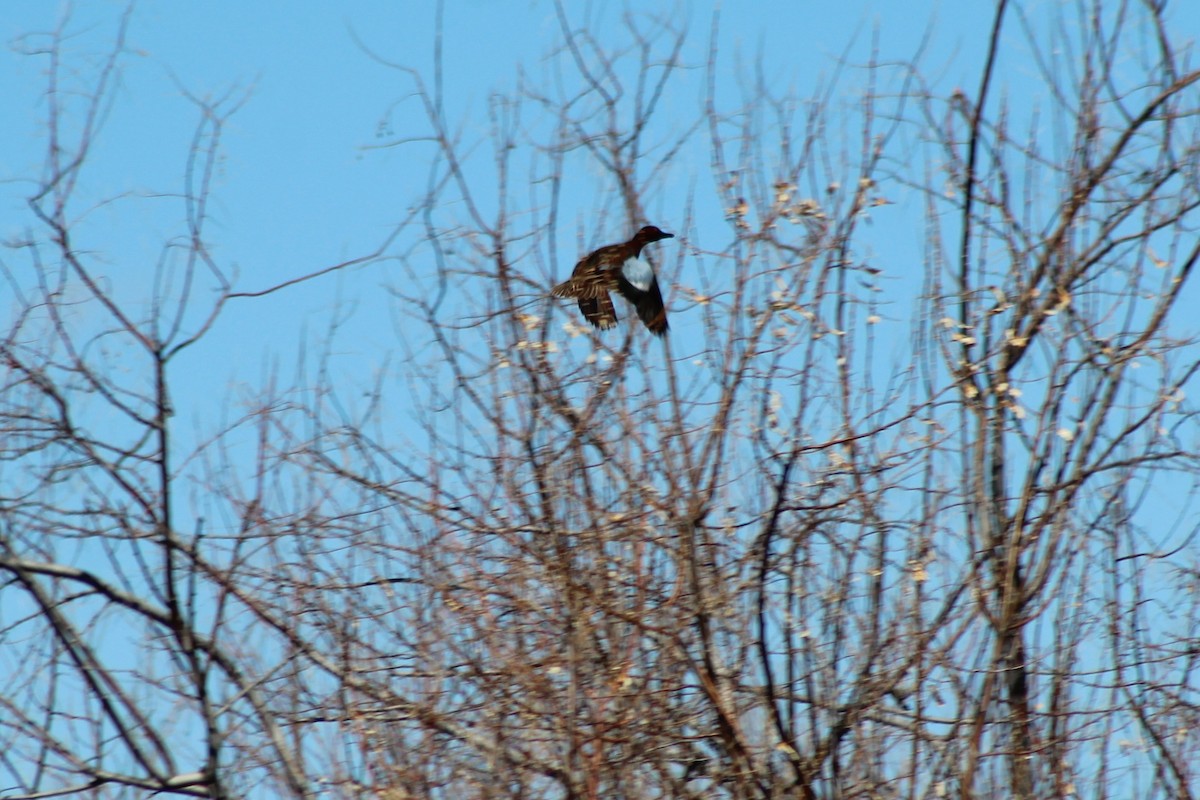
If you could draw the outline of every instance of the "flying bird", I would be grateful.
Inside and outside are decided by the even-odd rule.
[[[662,337],[668,330],[667,316],[656,275],[650,263],[640,257],[642,249],[647,244],[675,236],[654,226],[644,226],[627,242],[602,247],[581,258],[574,268],[571,278],[553,288],[552,296],[576,299],[584,318],[598,329],[605,330],[616,326],[618,318],[609,292],[615,290],[633,305],[640,319],[652,333]]]

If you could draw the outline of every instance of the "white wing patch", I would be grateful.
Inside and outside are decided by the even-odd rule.
[[[637,256],[626,260],[620,271],[628,282],[640,291],[648,291],[654,279],[654,271],[649,263]]]

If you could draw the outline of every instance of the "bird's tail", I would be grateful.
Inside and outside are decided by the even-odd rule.
[[[580,288],[574,280],[568,280],[555,286],[551,291],[551,295],[555,297],[566,298],[575,298],[580,296]]]

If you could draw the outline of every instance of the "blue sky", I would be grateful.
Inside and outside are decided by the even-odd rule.
[[[142,197],[177,192],[199,112],[182,94],[244,102],[223,132],[222,158],[216,176],[210,235],[220,260],[239,271],[238,288],[249,291],[373,250],[415,197],[425,174],[412,149],[373,149],[386,111],[412,91],[404,76],[375,62],[362,48],[429,74],[432,61],[435,3],[427,2],[292,3],[290,2],[139,3],[132,17],[119,85],[83,183],[83,191],[96,200],[126,192]],[[726,64],[750,64],[761,51],[771,85],[809,94],[852,40],[850,58],[863,60],[877,25],[884,57],[910,58],[934,14],[943,60],[976,46],[991,4],[978,0],[914,12],[910,4],[857,0],[836,7],[810,2],[735,4],[721,10],[721,51]],[[518,63],[536,77],[560,37],[559,21],[548,1],[446,3],[444,55],[448,117],[463,123],[464,138],[484,138],[487,96],[516,86]],[[8,110],[0,138],[0,237],[15,239],[29,222],[24,203],[44,156],[46,59],[20,53],[43,45],[70,7],[61,3],[8,2],[0,26],[6,47],[0,55],[0,82]],[[268,351],[287,362],[294,354],[302,329],[322,328],[337,297],[360,303],[356,317],[382,319],[383,308],[365,309],[387,277],[376,267],[365,267],[229,312],[206,346],[221,360],[204,359],[210,388],[259,379]],[[112,280],[137,292],[164,239],[177,232],[182,206],[175,200],[155,197],[118,203],[89,215],[88,247],[104,251],[112,263]],[[124,2],[77,3],[65,27],[79,88],[90,78],[80,53],[99,57],[112,39]],[[638,11],[668,15],[691,29],[688,57],[702,62],[716,3],[665,3]],[[568,3],[573,24],[586,20],[598,39],[621,37],[625,4]],[[699,153],[694,164],[697,181],[707,180],[707,154]],[[704,85],[698,72],[695,96],[677,99],[692,111]],[[392,330],[376,323],[365,335],[392,336]],[[559,257],[569,267],[577,254],[569,251]],[[403,103],[392,122],[405,120]]]
[[[200,114],[184,94],[240,107],[223,130],[221,157],[215,172],[209,239],[222,266],[237,273],[237,289],[251,291],[375,250],[420,194],[427,174],[420,147],[379,148],[388,138],[425,130],[405,75],[380,64],[366,51],[431,76],[436,4],[432,2],[220,2],[209,3],[142,2],[133,11],[120,78],[82,184],[81,199],[119,199],[86,212],[79,242],[108,261],[108,277],[123,298],[142,303],[164,241],[180,233],[182,174]],[[880,60],[909,61],[930,33],[921,64],[944,91],[963,84],[972,95],[994,5],[984,0],[949,3],[903,3],[892,0],[849,0],[835,6],[817,2],[641,4],[636,14],[666,15],[691,32],[683,60],[703,64],[715,9],[720,9],[720,48],[726,91],[735,91],[738,74],[750,74],[760,53],[767,84],[806,97],[829,78],[842,54],[853,65],[867,61],[876,35]],[[194,396],[220,401],[258,383],[276,364],[289,371],[302,341],[318,339],[336,309],[353,311],[353,321],[336,345],[347,357],[386,350],[397,336],[383,289],[395,279],[386,263],[360,266],[266,298],[232,305],[207,340],[181,364],[198,382]],[[547,74],[548,53],[561,41],[560,25],[551,2],[462,0],[445,4],[444,54],[447,115],[468,143],[486,141],[488,94],[514,90],[520,69],[537,80]],[[25,203],[45,155],[45,57],[25,54],[45,45],[69,6],[42,2],[8,2],[1,23],[0,84],[8,111],[0,133],[0,238],[19,239],[31,222]],[[89,60],[106,53],[125,3],[79,2],[65,26],[69,70],[65,91],[90,86]],[[920,241],[909,234],[920,225],[920,202],[895,194],[874,222],[888,252],[871,254],[891,277],[919,276]],[[626,3],[567,3],[572,25],[586,22],[597,39],[621,43]],[[996,92],[1017,97],[1033,70],[1012,19]],[[1200,30],[1200,3],[1174,3],[1171,17],[1182,39]],[[697,185],[711,185],[707,151],[681,153]],[[675,230],[676,197],[657,198],[651,206],[663,228]],[[567,271],[578,255],[575,237],[563,236],[556,244],[558,270]],[[696,70],[692,95],[666,98],[693,113],[703,92],[703,70]],[[1060,4],[1026,3],[1033,24],[1045,27]],[[615,220],[595,234],[597,243],[623,238],[628,233]],[[839,99],[853,105],[863,82],[853,76]],[[0,254],[19,273],[25,255],[9,250]],[[594,198],[581,196],[577,206],[586,210]],[[357,365],[369,372],[374,355]],[[907,307],[888,311],[902,318]]]
[[[143,2],[134,6],[118,83],[81,184],[79,245],[97,254],[114,289],[127,301],[143,305],[164,243],[182,232],[183,207],[177,196],[200,113],[186,95],[238,109],[222,131],[221,155],[215,169],[208,239],[221,266],[237,276],[236,289],[251,292],[376,250],[426,185],[428,148],[379,146],[394,138],[426,131],[409,78],[374,57],[415,68],[432,81],[435,2],[249,3],[221,1],[210,3]],[[714,15],[718,9],[722,91],[736,93],[739,76],[751,75],[761,53],[762,74],[773,91],[807,97],[830,80],[840,58],[863,65],[877,42],[879,61],[911,61],[928,35],[921,61],[924,72],[944,93],[962,85],[973,96],[994,4],[986,0],[951,3],[848,0],[835,6],[817,2],[641,4],[636,15],[665,15],[691,32],[682,61],[703,65]],[[178,362],[176,401],[184,427],[208,428],[213,413],[233,413],[276,370],[285,385],[293,378],[302,344],[321,343],[331,318],[350,315],[332,346],[349,381],[367,384],[400,333],[386,289],[397,281],[395,263],[358,266],[268,297],[232,303],[207,339]],[[535,82],[550,76],[550,54],[561,41],[560,24],[552,2],[462,0],[444,5],[445,114],[468,145],[488,141],[488,95],[515,91],[522,71]],[[25,204],[45,156],[47,58],[26,53],[45,47],[70,6],[44,2],[8,2],[0,26],[0,87],[9,110],[0,131],[0,238],[20,239],[32,221]],[[888,189],[893,204],[873,214],[871,241],[887,245],[864,253],[890,280],[885,317],[896,325],[896,335],[882,341],[901,350],[909,347],[906,319],[920,285],[922,205],[918,198]],[[66,92],[92,86],[96,61],[109,50],[125,3],[103,1],[76,4],[66,19]],[[624,43],[626,3],[566,3],[569,22],[616,46]],[[1034,70],[1012,16],[994,96],[1017,97]],[[709,154],[703,145],[679,154],[678,192],[712,196]],[[580,253],[574,228],[590,226],[597,199],[580,193],[571,230],[551,245],[560,280]],[[705,91],[702,69],[689,80],[677,80],[666,102],[694,116]],[[686,247],[678,196],[659,196],[647,204],[655,223],[684,235],[672,245]],[[1170,13],[1181,40],[1200,30],[1200,3],[1175,3]],[[843,75],[835,100],[854,107],[864,86],[861,73]],[[1025,3],[1032,24],[1045,29],[1066,4]],[[625,238],[624,223],[612,218],[588,232],[596,244]],[[28,276],[27,254],[5,249],[0,256],[11,270]],[[687,315],[675,315],[671,324],[687,342]],[[696,278],[692,264],[685,261],[679,287]]]
[[[88,180],[95,192],[175,190],[198,113],[181,95],[181,88],[203,99],[229,95],[246,99],[224,133],[224,157],[216,188],[214,240],[242,270],[241,288],[250,288],[372,248],[413,197],[405,185],[410,154],[371,150],[384,111],[411,90],[401,76],[368,58],[354,36],[383,57],[427,71],[432,62],[433,2],[284,3],[280,2],[184,4],[145,2],[135,8],[119,90]],[[761,48],[772,79],[805,93],[856,32],[862,55],[872,26],[878,22],[886,49],[896,56],[911,54],[926,22],[923,15],[895,12],[896,3],[844,3],[836,15],[816,3],[761,4],[757,14],[722,11],[723,53],[741,52],[748,63]],[[446,85],[450,119],[480,117],[490,92],[514,87],[518,62],[536,76],[541,58],[559,41],[559,23],[547,2],[448,2],[445,23]],[[0,80],[10,112],[0,134],[0,175],[4,181],[38,172],[43,153],[45,60],[15,53],[17,35],[52,29],[64,12],[61,3],[8,3],[1,28],[8,47],[0,56]],[[99,53],[112,34],[122,3],[92,2],[71,11],[69,47]],[[684,18],[692,31],[693,55],[703,53],[711,23],[712,6],[662,4],[662,13]],[[596,35],[620,35],[620,3],[572,4],[573,19],[594,19]],[[0,185],[4,212],[3,235],[12,237],[29,184]]]

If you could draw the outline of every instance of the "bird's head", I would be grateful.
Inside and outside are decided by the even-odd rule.
[[[657,241],[669,238],[674,238],[674,234],[664,232],[657,227],[652,225],[648,225],[640,229],[635,236],[635,240],[643,244]]]

